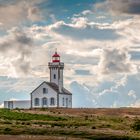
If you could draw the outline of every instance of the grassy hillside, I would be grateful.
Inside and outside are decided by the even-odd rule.
[[[120,139],[125,140],[130,139],[128,140],[135,139],[140,139],[140,109],[124,108],[120,109],[58,109],[24,110],[14,110],[0,109],[0,135],[33,135],[44,136],[44,140],[46,137],[53,136],[57,137],[70,139],[74,138],[83,139],[108,139],[106,140],[112,139],[116,139],[114,140]]]

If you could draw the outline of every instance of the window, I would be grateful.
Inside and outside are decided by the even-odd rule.
[[[47,93],[48,91],[48,89],[44,88],[43,89],[43,94]]]
[[[35,106],[39,106],[39,98],[35,98],[34,101]]]
[[[45,105],[47,105],[47,98],[45,97],[43,98],[42,99],[42,103],[43,107]]]
[[[68,107],[68,98],[66,98],[66,107]]]
[[[55,100],[52,96],[52,98],[50,98],[50,105],[55,105]]]
[[[65,105],[64,102],[64,97],[62,100],[63,107]]]
[[[56,74],[54,74],[54,79],[56,79]]]

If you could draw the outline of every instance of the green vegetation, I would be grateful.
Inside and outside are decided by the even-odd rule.
[[[41,114],[42,115],[38,114],[33,114],[21,112],[16,112],[21,110],[19,110],[19,109],[15,111],[11,111],[8,109],[0,109],[0,118],[6,120],[6,119],[9,120],[19,120],[23,121],[38,120],[45,120],[52,121],[50,120],[55,121],[66,120],[66,118],[62,117],[56,117],[56,116],[54,117],[49,115],[45,115]]]
[[[132,125],[132,128],[136,131],[140,131],[140,120],[138,119],[136,119]]]
[[[3,134],[8,135],[30,135],[61,136],[71,137],[85,139],[92,139],[94,140],[103,139],[120,140],[118,139],[125,140],[135,140],[140,139],[140,119],[138,115],[136,120],[136,116],[131,117],[122,115],[115,115],[105,114],[101,113],[101,115],[97,114],[95,114],[82,111],[77,115],[75,115],[75,113],[68,112],[70,111],[66,109],[53,109],[23,110],[15,109],[17,110],[0,109],[0,134],[3,135]]]

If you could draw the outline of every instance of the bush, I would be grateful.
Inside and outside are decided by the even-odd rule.
[[[12,130],[13,129],[7,127],[5,128],[3,133],[6,134],[10,134]]]
[[[131,126],[133,130],[138,131],[140,131],[140,120],[136,119],[138,120],[135,120],[132,126]]]
[[[25,125],[25,122],[20,123],[23,125]]]
[[[92,129],[96,129],[96,127],[94,126],[92,126]]]
[[[11,131],[11,128],[5,128],[4,131]]]
[[[6,124],[12,124],[12,122],[8,121],[6,121],[2,123]]]
[[[30,125],[30,122],[27,122],[26,125]]]
[[[88,116],[85,116],[85,120],[88,120]]]

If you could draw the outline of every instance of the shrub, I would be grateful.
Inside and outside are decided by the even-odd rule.
[[[92,126],[92,129],[96,129],[96,127],[94,126]]]
[[[11,128],[5,128],[4,131],[11,131]]]
[[[27,122],[26,125],[30,125],[30,122]]]
[[[7,127],[5,128],[3,133],[6,134],[10,134],[12,130],[13,129]]]
[[[23,125],[25,125],[25,122],[20,123]]]
[[[6,121],[2,123],[6,124],[12,124],[12,122],[8,121]]]
[[[140,131],[140,120],[138,119],[136,119],[131,127],[132,127],[132,129],[136,131]]]
[[[85,116],[85,120],[88,120],[88,116]]]

